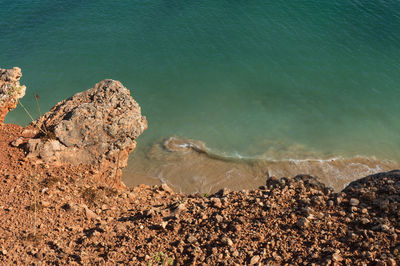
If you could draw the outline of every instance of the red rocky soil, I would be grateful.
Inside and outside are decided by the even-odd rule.
[[[22,128],[14,125],[0,125],[0,264],[103,264],[160,265],[252,265],[281,264],[348,265],[354,264],[375,265],[397,265],[400,261],[400,170],[372,176],[356,181],[339,194],[334,193],[314,178],[307,176],[298,176],[292,179],[280,178],[271,178],[255,190],[232,191],[225,189],[213,195],[188,195],[175,193],[166,185],[152,187],[143,185],[133,188],[115,190],[91,178],[92,170],[84,167],[48,167],[42,164],[36,165],[25,159],[23,148],[13,147],[9,143],[22,135]]]

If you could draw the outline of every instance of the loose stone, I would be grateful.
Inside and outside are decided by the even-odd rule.
[[[349,203],[350,203],[351,206],[358,206],[359,204],[359,200],[355,198],[351,198]]]

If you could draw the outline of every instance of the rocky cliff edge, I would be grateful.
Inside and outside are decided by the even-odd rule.
[[[16,146],[25,147],[28,159],[40,163],[57,166],[64,165],[76,165],[83,164],[91,166],[93,177],[106,184],[115,187],[125,187],[121,180],[122,170],[127,164],[128,156],[136,148],[136,139],[147,127],[147,119],[141,115],[141,109],[139,105],[130,95],[130,91],[118,81],[107,79],[98,83],[92,88],[76,94],[69,98],[60,102],[49,111],[29,125],[24,131],[21,137],[12,143]],[[20,86],[19,80],[22,75],[20,68],[7,69],[0,69],[0,121],[3,121],[8,111],[16,107],[19,98],[24,97],[26,86]]]
[[[17,107],[18,99],[22,98],[25,95],[26,87],[20,85],[19,81],[22,76],[21,68],[15,67],[11,69],[0,69],[0,124],[2,124],[8,112],[12,110]]]

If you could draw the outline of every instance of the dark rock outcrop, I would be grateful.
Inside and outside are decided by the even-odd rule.
[[[128,156],[136,147],[136,139],[147,127],[147,122],[145,117],[141,115],[141,109],[137,102],[130,96],[130,92],[118,81],[108,79],[100,82],[90,89],[75,95],[59,103],[43,116],[30,125],[41,130],[35,138],[29,140],[27,144],[28,158],[38,158],[45,162],[58,165],[68,163],[75,165],[83,163],[94,166],[95,176],[109,185],[117,187],[124,186],[121,180],[122,170],[127,164]]]
[[[11,69],[0,69],[0,124],[2,124],[8,112],[15,108],[18,103],[18,99],[22,98],[25,95],[26,87],[20,85],[19,81],[22,75],[21,68],[15,67]]]
[[[362,208],[370,208],[374,215],[374,217],[381,217],[383,220],[375,222],[375,226],[387,225],[391,228],[395,227],[399,229],[400,223],[400,170],[393,170],[393,171],[374,174],[351,182],[342,192],[343,198],[347,198],[350,204]]]
[[[354,181],[349,184],[342,192],[354,194],[355,193],[359,194],[364,193],[372,188],[379,188],[380,192],[384,192],[391,191],[385,194],[396,194],[400,193],[400,170],[394,170],[392,171],[379,173],[362,178]]]

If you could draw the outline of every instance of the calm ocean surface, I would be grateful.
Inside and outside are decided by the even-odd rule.
[[[269,160],[349,158],[360,156],[400,162],[400,1],[346,1],[342,0],[300,1],[182,1],[146,0],[142,1],[46,0],[0,0],[0,68],[22,67],[23,74],[22,83],[27,86],[27,94],[21,101],[38,117],[33,95],[36,91],[40,96],[41,109],[46,111],[57,102],[106,78],[120,80],[131,92],[140,105],[149,122],[149,128],[138,140],[138,147],[132,158],[139,157],[138,161],[146,161],[147,152],[154,143],[171,136],[176,136],[203,141],[212,152],[229,157],[243,157]],[[28,124],[30,118],[19,108],[7,116],[7,123]],[[138,169],[133,165],[126,170],[169,180],[161,171],[151,174],[144,168]]]

